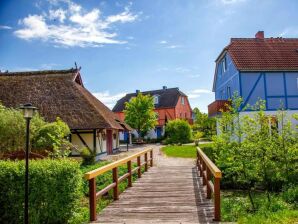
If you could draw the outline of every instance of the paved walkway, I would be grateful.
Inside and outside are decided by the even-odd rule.
[[[99,214],[97,223],[124,223],[128,224],[147,223],[157,224],[184,223],[212,223],[213,213],[213,205],[211,200],[207,200],[204,192],[202,189],[202,180],[198,177],[193,159],[172,158],[166,157],[160,152],[160,146],[154,146],[154,166],[139,179],[133,183],[133,187],[129,188],[120,195],[120,199],[113,202]]]

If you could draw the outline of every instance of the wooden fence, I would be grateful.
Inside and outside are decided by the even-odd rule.
[[[220,221],[220,180],[222,176],[221,172],[217,167],[204,153],[200,148],[197,148],[197,162],[196,162],[199,173],[200,176],[203,177],[203,185],[207,185],[207,198],[211,200],[211,193],[213,193],[214,205],[214,221]],[[213,178],[214,182],[211,182]]]
[[[90,217],[90,221],[96,221],[97,217],[96,210],[96,199],[107,193],[109,190],[113,189],[113,196],[114,200],[119,200],[119,183],[127,179],[128,183],[128,187],[132,187],[132,174],[137,173],[139,179],[142,174],[141,169],[143,165],[146,173],[149,166],[152,167],[153,165],[153,148],[149,148],[137,153],[99,168],[92,171],[86,173],[84,177],[89,181],[89,195]],[[96,177],[111,170],[112,170],[112,176],[113,182],[109,185],[103,189],[96,193]],[[127,173],[120,177],[118,177],[118,167],[126,163],[127,165]],[[137,166],[132,170],[132,160],[137,159]],[[144,156],[144,161],[145,162],[141,163],[141,156]],[[148,158],[148,154],[150,154],[150,158]]]

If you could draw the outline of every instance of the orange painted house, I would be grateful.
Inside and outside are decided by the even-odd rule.
[[[159,138],[164,135],[165,127],[166,123],[170,120],[179,119],[186,119],[191,125],[193,121],[192,118],[192,110],[190,105],[188,99],[187,95],[185,94],[177,88],[168,88],[164,85],[163,88],[158,90],[149,91],[141,92],[144,95],[149,95],[153,97],[155,106],[155,111],[158,116],[158,124],[155,129],[148,132],[147,137],[151,138],[151,139],[155,138]],[[132,98],[137,96],[140,91],[136,89],[136,92],[127,94],[124,97],[117,101],[116,105],[114,106],[113,111],[119,118],[119,120],[124,121],[125,117],[123,110],[125,109],[125,103],[128,102]],[[124,135],[119,137],[122,140],[126,140],[128,136],[125,132]]]

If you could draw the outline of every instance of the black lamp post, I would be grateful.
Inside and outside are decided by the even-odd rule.
[[[23,111],[24,118],[26,119],[26,160],[25,179],[25,199],[24,218],[24,223],[27,224],[29,223],[29,209],[28,205],[29,193],[29,145],[30,137],[29,139],[30,131],[30,121],[34,114],[34,113],[37,109],[37,108],[28,103],[28,104],[21,105],[20,109]]]

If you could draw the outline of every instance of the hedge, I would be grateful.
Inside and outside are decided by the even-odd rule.
[[[33,224],[38,223],[67,223],[74,214],[82,196],[82,175],[77,162],[68,159],[54,160],[47,159],[43,160],[34,160],[30,161],[29,170],[29,222]],[[24,161],[0,161],[0,203],[1,207],[0,212],[0,223],[23,223],[24,207],[24,175],[25,168]]]

